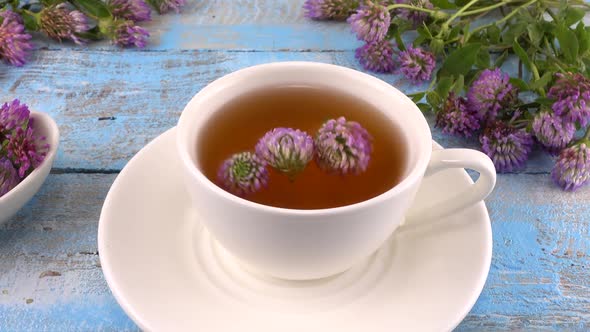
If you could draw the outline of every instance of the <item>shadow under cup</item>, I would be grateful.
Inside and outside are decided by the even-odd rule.
[[[325,277],[344,271],[376,250],[400,224],[415,195],[430,158],[431,148],[431,135],[428,125],[421,112],[411,100],[387,83],[364,73],[333,65],[301,62],[288,62],[255,66],[238,71],[218,79],[199,92],[184,109],[178,124],[177,144],[182,162],[186,186],[191,196],[194,208],[204,224],[219,243],[245,265],[254,270],[284,279],[311,279]],[[309,86],[335,91],[364,101],[383,114],[399,132],[406,146],[404,174],[398,184],[382,194],[359,203],[334,208],[320,209],[287,209],[264,205],[249,201],[230,194],[209,180],[199,168],[197,146],[210,119],[230,101],[253,91],[261,91],[270,87],[289,85]]]

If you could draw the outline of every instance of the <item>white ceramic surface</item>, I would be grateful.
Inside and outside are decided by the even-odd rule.
[[[450,331],[469,313],[483,287],[491,263],[492,245],[490,220],[484,203],[480,202],[435,224],[424,222],[419,213],[430,203],[458,193],[470,187],[473,182],[463,170],[453,169],[443,171],[425,179],[412,209],[417,217],[399,229],[375,254],[343,273],[329,278],[310,281],[285,281],[247,272],[211,237],[195,215],[199,212],[192,209],[189,196],[184,188],[180,162],[173,148],[176,130],[172,129],[159,137],[139,152],[120,173],[109,192],[102,210],[98,232],[98,242],[101,264],[107,281],[115,297],[126,312],[144,331],[282,332],[435,331]]]
[[[328,64],[305,62],[281,62],[255,66],[234,72],[213,82],[199,92],[186,106],[179,120],[177,141],[185,183],[201,221],[220,243],[237,258],[254,269],[276,277],[287,279],[306,280],[325,277],[344,271],[371,254],[382,245],[403,220],[414,199],[425,172],[432,174],[444,169],[469,167],[478,171],[480,176],[476,184],[438,204],[424,207],[429,211],[429,218],[437,218],[459,210],[484,199],[494,187],[496,174],[492,161],[484,154],[476,150],[459,149],[431,152],[431,133],[423,114],[409,98],[389,84],[370,75],[347,68]],[[384,194],[359,203],[337,208],[314,210],[300,210],[276,208],[251,202],[226,192],[205,177],[197,167],[197,148],[202,128],[206,127],[211,116],[222,109],[222,105],[249,91],[264,89],[279,85],[310,85],[339,91],[372,104],[400,129],[408,148],[408,163],[403,180]]]
[[[59,143],[59,131],[58,127],[52,118],[45,113],[32,111],[31,114],[35,122],[34,130],[37,135],[46,137],[48,145],[50,143],[50,148],[45,159],[40,166],[9,192],[0,198],[0,224],[7,221],[34,196],[44,182],[52,167]]]

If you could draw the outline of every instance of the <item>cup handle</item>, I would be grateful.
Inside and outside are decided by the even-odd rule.
[[[417,218],[430,220],[439,219],[445,217],[485,199],[492,191],[496,182],[496,173],[494,165],[490,158],[482,152],[470,149],[443,149],[443,150],[433,150],[430,162],[425,173],[425,178],[448,168],[465,168],[477,171],[480,175],[476,182],[463,191],[420,209],[420,211],[407,216],[408,221]]]

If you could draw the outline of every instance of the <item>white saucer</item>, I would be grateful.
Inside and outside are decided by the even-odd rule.
[[[490,221],[484,202],[435,224],[420,223],[420,219],[400,228],[380,250],[364,262],[337,276],[316,281],[296,282],[274,279],[244,271],[209,235],[197,221],[179,175],[179,161],[175,154],[175,129],[171,129],[146,146],[130,161],[117,178],[109,192],[101,213],[98,235],[98,244],[103,271],[114,296],[126,312],[142,329],[152,331],[274,331],[339,331],[447,331],[457,326],[473,306],[484,285],[491,264],[492,244]],[[432,200],[463,189],[473,182],[463,170],[448,170],[424,180],[415,208],[419,210],[419,202]]]

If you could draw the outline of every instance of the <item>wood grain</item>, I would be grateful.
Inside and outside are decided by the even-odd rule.
[[[538,174],[500,175],[497,188],[487,201],[491,217],[494,237],[494,254],[491,269],[486,286],[477,303],[458,330],[554,330],[558,329],[583,330],[590,327],[590,276],[588,270],[590,263],[590,222],[577,216],[590,214],[590,187],[573,194],[566,194],[549,186]],[[0,290],[0,330],[78,330],[87,328],[93,330],[134,330],[134,326],[111,296],[100,269],[96,241],[97,224],[103,200],[116,174],[52,174],[38,195],[8,224],[0,226]],[[528,188],[548,188],[542,192]]]
[[[213,1],[190,1],[180,14],[171,13],[162,16],[152,13],[153,20],[141,25],[149,30],[151,34],[146,50],[192,50],[196,49],[239,50],[352,50],[362,44],[350,33],[350,27],[344,22],[317,22],[305,18],[302,9],[303,0],[215,0]],[[69,43],[59,44],[45,38],[36,38],[37,48],[66,49],[73,48],[77,50],[91,49],[120,50],[108,41],[94,43],[81,47]]]

